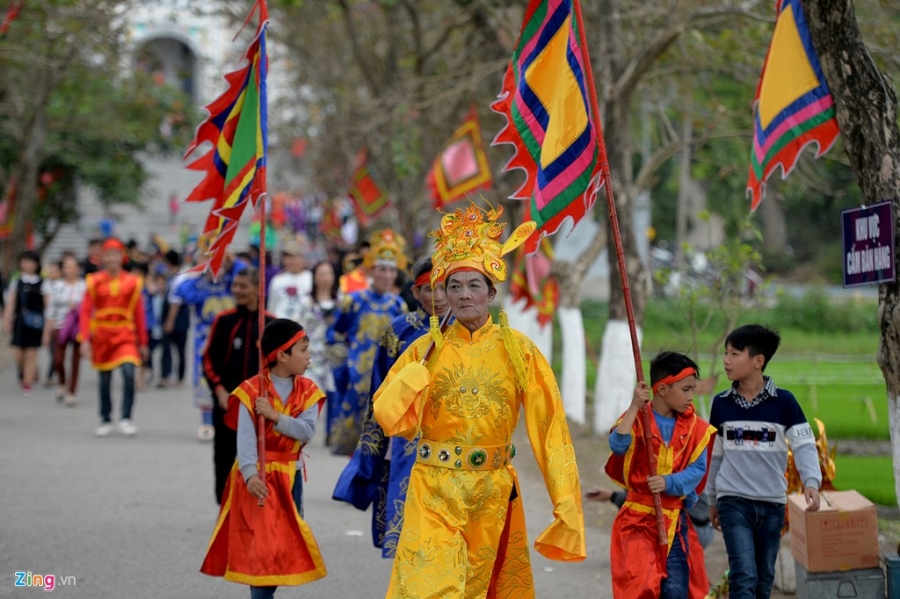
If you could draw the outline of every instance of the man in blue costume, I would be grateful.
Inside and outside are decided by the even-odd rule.
[[[193,398],[195,405],[201,410],[201,424],[198,430],[198,440],[203,441],[212,441],[214,434],[212,415],[214,398],[203,375],[203,354],[212,322],[217,314],[235,306],[235,301],[230,289],[234,273],[248,266],[240,261],[235,262],[233,256],[227,254],[222,269],[223,274],[217,282],[209,272],[199,275],[192,273],[186,273],[174,279],[168,301],[172,306],[187,305],[194,311],[194,343]]]
[[[348,346],[346,365],[347,379],[346,389],[336,397],[338,403],[329,410],[329,440],[333,453],[341,455],[351,455],[360,438],[362,424],[370,392],[371,375],[378,343],[394,318],[408,312],[405,303],[393,290],[399,269],[406,269],[406,258],[403,252],[405,240],[388,229],[374,233],[370,239],[372,247],[366,255],[364,265],[370,269],[372,280],[371,288],[345,295],[342,299],[333,324],[326,335],[327,343],[334,344],[343,336]]]
[[[369,399],[361,436],[350,462],[341,475],[332,498],[349,503],[362,511],[373,505],[372,533],[374,545],[382,549],[382,557],[394,558],[403,522],[403,511],[411,468],[414,462],[418,439],[409,442],[400,437],[385,437],[381,426],[373,419],[371,399]],[[415,312],[395,318],[385,332],[378,349],[372,373],[370,392],[377,389],[397,359],[412,342],[428,333],[430,316],[435,315],[441,320],[449,308],[442,282],[432,285],[430,278],[432,267],[431,259],[427,258],[414,265],[412,292],[421,307]]]

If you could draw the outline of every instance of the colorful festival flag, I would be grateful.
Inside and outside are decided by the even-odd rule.
[[[266,31],[268,23],[268,13],[265,0],[258,0],[245,21],[244,27],[259,8],[259,22],[255,36],[243,57],[247,64],[238,70],[225,75],[229,88],[219,97],[204,108],[210,114],[198,127],[193,141],[185,153],[185,159],[206,141],[214,146],[186,168],[206,172],[205,176],[187,198],[187,202],[215,201],[201,236],[210,242],[206,258],[200,266],[206,266],[217,276],[228,245],[232,241],[242,214],[248,204],[256,204],[266,191],[267,121],[267,98],[266,79],[268,68],[266,48]]]
[[[352,200],[353,207],[361,226],[367,226],[389,205],[390,201],[387,193],[375,178],[368,164],[368,154],[364,148],[359,155],[357,168],[352,178],[348,195]]]
[[[445,205],[464,198],[475,191],[491,189],[493,180],[484,144],[476,107],[473,105],[463,123],[456,131],[434,162],[426,178],[426,184],[430,190],[435,208],[441,210]]]
[[[338,238],[341,234],[342,219],[339,210],[338,202],[333,199],[326,201],[324,208],[324,214],[319,226],[320,232],[327,238]]]
[[[9,5],[5,16],[1,22],[0,20],[0,40],[6,37],[13,22],[18,16],[25,3],[25,0],[12,0]]]
[[[536,250],[541,237],[555,233],[568,218],[576,223],[584,217],[593,205],[602,182],[601,165],[605,163],[605,151],[590,64],[578,0],[531,0],[527,7],[521,32],[504,79],[502,90],[491,109],[507,118],[507,124],[496,136],[493,145],[505,143],[515,145],[515,153],[503,170],[522,169],[527,173],[525,183],[510,198],[528,200],[527,219],[536,221],[538,228],[525,245],[530,254]]]
[[[810,144],[817,144],[816,158],[823,156],[833,145],[839,133],[834,102],[811,39],[805,15],[800,0],[779,0],[777,7],[777,20],[755,96],[754,136],[747,190],[751,198],[751,211],[755,211],[765,194],[766,181],[780,165],[782,172],[782,179],[786,179],[795,166],[803,149]]]
[[[551,266],[554,256],[553,248],[548,239],[543,237],[537,251],[531,255],[527,255],[524,246],[518,250],[510,283],[510,292],[514,303],[524,299],[526,310],[534,306],[537,311],[537,318],[539,325],[543,327],[551,323],[556,312],[559,300],[559,287],[557,279],[550,275]]]

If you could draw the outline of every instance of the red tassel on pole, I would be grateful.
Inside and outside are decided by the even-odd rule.
[[[615,204],[612,189],[609,167],[604,148],[601,144],[602,175],[607,199],[610,224],[614,239],[619,270],[621,278],[634,359],[636,374],[638,383],[644,382],[641,356],[623,249]],[[648,449],[650,476],[657,476],[657,461],[652,443],[650,406],[645,406],[640,410],[642,420],[643,436]],[[660,545],[668,545],[668,538],[663,515],[660,493],[653,493],[654,506]],[[586,85],[591,101],[591,107],[598,107],[590,60],[586,42],[582,46],[583,56],[586,66]],[[573,3],[580,37],[584,40],[584,26],[579,4]],[[599,127],[600,121],[599,114],[594,114]]]

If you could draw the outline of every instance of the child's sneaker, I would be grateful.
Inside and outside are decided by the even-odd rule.
[[[126,436],[133,436],[138,433],[138,429],[131,423],[129,419],[124,419],[119,422],[118,428],[121,433]]]
[[[72,407],[76,405],[77,403],[76,396],[73,394],[66,394],[65,397],[64,402],[66,406]]]
[[[23,384],[21,388],[22,390],[22,396],[25,397],[30,397],[32,393],[32,386]]]
[[[197,435],[199,442],[209,442],[213,440],[215,435],[215,430],[213,426],[204,424],[199,427]]]
[[[103,422],[95,431],[95,435],[98,437],[107,437],[113,432],[114,428],[112,422]]]

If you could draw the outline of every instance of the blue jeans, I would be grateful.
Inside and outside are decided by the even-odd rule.
[[[251,599],[270,599],[274,598],[276,586],[259,587],[250,586],[250,593]]]
[[[123,380],[123,400],[121,414],[121,419],[130,419],[135,395],[135,368],[133,364],[129,363],[125,363],[118,367],[122,374]],[[102,422],[107,423],[111,422],[112,405],[111,394],[111,381],[113,371],[99,371],[100,414]]]
[[[784,524],[785,504],[753,500],[727,495],[718,500],[718,513],[729,560],[730,599],[769,599],[774,580],[774,566],[780,546],[782,528]]]
[[[687,557],[688,550],[687,523],[687,517],[686,510],[681,510],[679,517],[679,528],[673,540],[666,563],[667,577],[662,580],[660,591],[660,599],[689,599],[689,583],[690,575]]]
[[[292,495],[298,512],[302,518],[303,513],[302,504],[302,490],[303,486],[302,475],[302,471],[298,470],[295,476],[294,484],[292,490]],[[278,586],[268,586],[262,587],[250,586],[251,595],[251,599],[270,599],[274,598],[275,592]]]

